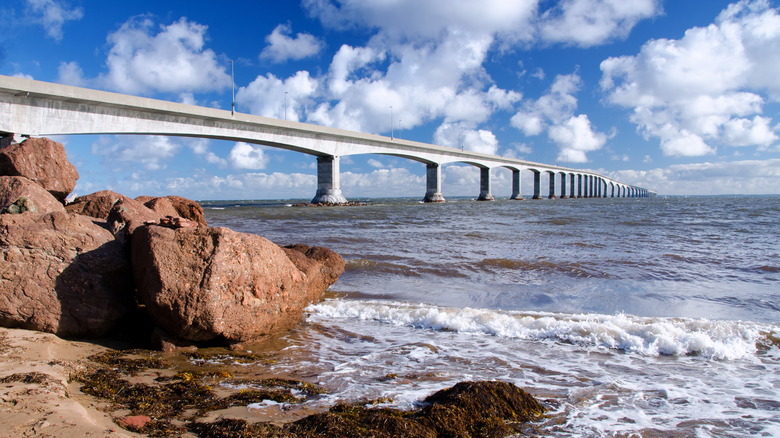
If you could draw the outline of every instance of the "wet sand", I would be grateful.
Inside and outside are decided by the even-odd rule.
[[[100,410],[102,403],[81,393],[77,384],[69,383],[69,376],[89,366],[88,356],[106,351],[105,347],[89,343],[63,340],[54,335],[26,330],[0,328],[0,405],[0,437],[62,437],[67,436],[124,437],[140,436],[119,427],[108,414]]]

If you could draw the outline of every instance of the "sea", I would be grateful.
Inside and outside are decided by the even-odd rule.
[[[667,197],[603,198],[479,202],[470,198],[452,198],[441,204],[424,204],[418,199],[364,199],[361,206],[326,207],[294,206],[298,201],[203,201],[208,224],[260,235],[280,245],[300,243],[331,248],[346,260],[346,270],[321,301],[308,307],[301,325],[277,341],[275,359],[261,367],[323,386],[328,392],[310,408],[324,409],[339,402],[364,402],[403,409],[416,408],[427,395],[465,380],[497,380],[511,382],[529,392],[548,408],[547,416],[533,425],[533,434],[555,437],[780,437],[780,196]],[[261,412],[265,405],[249,406]]]

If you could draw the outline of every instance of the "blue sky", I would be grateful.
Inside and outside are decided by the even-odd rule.
[[[661,194],[780,194],[780,11],[775,1],[547,0],[315,0],[264,2],[29,0],[6,0],[0,7],[5,31],[0,38],[0,73],[230,110],[234,82],[236,111],[386,135],[393,129],[396,137],[602,172],[620,181],[649,188]],[[317,187],[314,156],[236,142],[144,136],[58,136],[81,175],[75,191],[80,195],[108,188],[130,196],[175,194],[196,199],[311,199]],[[421,197],[425,194],[424,165],[395,157],[370,155],[341,157],[341,188],[348,199],[393,196]],[[445,165],[443,173],[443,196],[478,196],[479,172],[468,165]],[[493,195],[509,197],[511,172],[497,168],[493,174]],[[523,193],[532,189],[530,172],[523,176]]]

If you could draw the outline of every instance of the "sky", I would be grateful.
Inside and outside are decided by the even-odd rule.
[[[229,110],[235,101],[235,111],[401,138],[598,172],[624,183],[643,187],[664,195],[780,194],[780,8],[777,1],[659,0],[331,0],[210,2],[187,0],[112,2],[88,0],[5,0],[0,6],[5,31],[0,36],[0,74]],[[178,195],[200,200],[237,199],[311,199],[316,191],[316,157],[248,143],[199,139],[126,135],[122,136],[56,136],[81,174],[75,192],[80,195],[108,189],[127,195]],[[341,189],[348,200],[383,197],[424,197],[425,165],[402,158],[378,155],[356,155],[341,157]],[[479,169],[463,164],[444,165],[442,191],[445,197],[479,195]],[[511,171],[493,169],[492,192],[498,199],[511,195]],[[533,190],[531,171],[522,173],[522,193]]]

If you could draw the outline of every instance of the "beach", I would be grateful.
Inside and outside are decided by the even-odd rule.
[[[303,321],[288,333],[238,352],[218,347],[178,353],[132,352],[133,357],[163,359],[165,367],[142,372],[140,379],[183,382],[198,374],[220,397],[256,388],[260,379],[281,378],[319,388],[308,396],[293,388],[303,402],[247,402],[207,413],[199,421],[230,419],[284,424],[347,402],[402,410],[417,409],[425,397],[466,380],[510,382],[540,400],[548,412],[532,424],[533,432],[545,436],[776,436],[780,431],[777,417],[780,367],[778,291],[780,268],[776,243],[779,197],[692,198],[559,200],[537,202],[452,200],[445,205],[424,205],[412,200],[366,200],[366,206],[316,209],[294,207],[287,201],[203,202],[209,224],[262,235],[281,245],[300,242],[332,248],[344,257],[348,268],[320,302],[307,308]],[[130,414],[84,393],[67,377],[100,364],[88,358],[107,353],[106,342],[78,342],[18,329],[2,329],[2,375],[18,375],[15,381],[3,383],[3,430],[10,436],[134,436],[113,420]],[[51,376],[32,378],[35,383],[22,382],[33,371]]]

